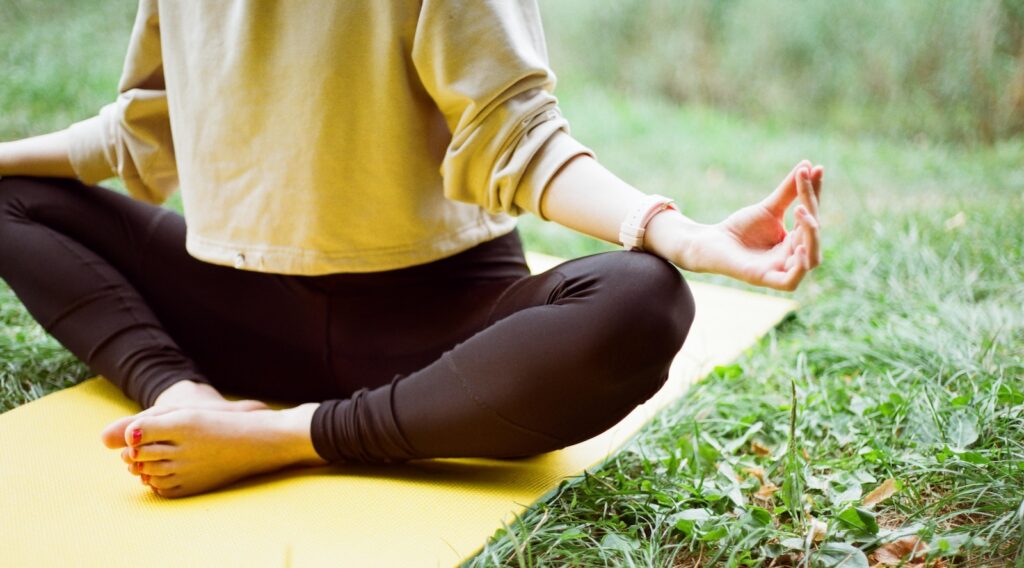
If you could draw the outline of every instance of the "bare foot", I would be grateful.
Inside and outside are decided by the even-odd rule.
[[[139,416],[163,413],[165,410],[189,408],[225,411],[257,411],[270,409],[265,403],[257,400],[247,400],[231,401],[226,399],[213,387],[207,384],[184,380],[176,383],[162,392],[154,402],[152,407],[138,414],[123,417],[106,426],[100,435],[106,447],[123,447],[124,432],[127,425]]]
[[[264,410],[270,408],[259,400],[250,400],[230,401],[224,398],[218,390],[209,384],[199,383],[189,380],[182,380],[161,392],[154,402],[154,406],[165,406],[188,407],[246,411],[253,410]]]
[[[233,412],[196,408],[152,408],[135,416],[120,429],[110,426],[104,432],[104,443],[111,448],[122,448],[121,457],[129,465],[129,472],[139,476],[159,495],[166,497],[181,497],[209,491],[251,475],[272,471],[293,465],[322,465],[327,463],[317,455],[310,440],[309,427],[316,404],[307,404],[285,410],[257,410],[249,412]]]

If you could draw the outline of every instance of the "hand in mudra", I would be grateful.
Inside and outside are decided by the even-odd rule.
[[[807,272],[818,266],[822,260],[819,242],[818,206],[823,170],[821,166],[812,167],[809,161],[801,161],[772,193],[760,202],[740,209],[718,224],[709,226],[696,243],[687,264],[693,271],[718,273],[756,285],[790,291],[796,288]],[[795,210],[796,224],[792,230],[787,231],[784,222],[786,211],[795,200],[800,200]]]

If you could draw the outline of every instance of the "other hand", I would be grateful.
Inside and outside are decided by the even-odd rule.
[[[704,227],[684,253],[687,258],[681,259],[689,270],[722,274],[756,285],[790,291],[796,289],[806,273],[819,265],[822,260],[819,238],[818,206],[824,169],[805,160],[798,164],[772,193],[759,202],[736,211],[719,224]],[[785,226],[785,214],[791,204],[798,200],[795,226],[788,232]]]

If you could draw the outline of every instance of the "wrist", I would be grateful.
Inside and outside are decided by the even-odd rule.
[[[13,175],[11,170],[10,143],[8,142],[0,142],[0,176]]]
[[[681,268],[692,271],[698,271],[697,252],[700,236],[709,226],[696,222],[675,210],[664,210],[653,217],[648,224],[644,238],[644,250],[668,260]]]

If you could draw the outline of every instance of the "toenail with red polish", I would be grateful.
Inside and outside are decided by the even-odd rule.
[[[148,484],[150,477],[149,475],[143,474],[141,476],[141,480],[143,484]]]
[[[140,443],[142,438],[142,432],[140,428],[137,428],[132,430],[131,434],[132,444],[136,445]]]

